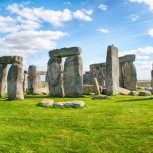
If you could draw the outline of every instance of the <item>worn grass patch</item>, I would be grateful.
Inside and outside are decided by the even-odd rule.
[[[136,96],[122,96],[112,96],[108,99],[98,100],[92,100],[90,96],[86,96],[81,98],[62,98],[42,96],[27,96],[25,100],[21,101],[12,101],[10,102],[5,99],[0,99],[0,153],[71,153],[107,153],[111,152],[140,153],[148,152],[149,153],[153,152],[153,99],[150,98],[151,96],[140,97]],[[82,100],[86,103],[85,107],[76,109],[72,108],[64,109],[52,108],[36,107],[36,104],[45,98],[52,98],[55,102],[77,100]]]

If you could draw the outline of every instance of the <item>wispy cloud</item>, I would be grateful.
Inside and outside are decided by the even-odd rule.
[[[148,36],[149,34],[152,38],[153,37],[153,28],[148,31]]]
[[[101,4],[101,6],[100,4],[98,8],[102,10],[102,11],[106,11],[108,7],[107,5],[103,4]]]
[[[109,32],[110,31],[106,28],[101,28],[97,30],[103,33],[108,34]]]
[[[153,10],[153,0],[129,0],[132,2],[144,3],[148,5],[149,5],[150,9]]]
[[[132,15],[129,17],[132,22],[135,22],[139,20],[141,18],[137,15]]]

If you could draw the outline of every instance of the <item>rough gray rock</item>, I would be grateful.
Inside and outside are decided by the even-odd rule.
[[[53,100],[48,99],[44,99],[39,103],[37,104],[40,106],[47,106],[45,107],[53,106],[54,102]]]
[[[23,60],[23,57],[19,56],[3,56],[1,57],[0,58],[0,64],[11,64],[16,63],[21,64]]]
[[[93,78],[93,83],[95,91],[96,96],[97,95],[100,95],[100,92],[98,82],[96,78]]]
[[[130,54],[128,55],[124,55],[126,56],[119,57],[119,63],[132,62],[134,62],[136,57],[136,55],[134,54]]]
[[[124,88],[119,87],[119,93],[123,95],[129,95],[129,94],[131,91]]]
[[[83,107],[85,105],[84,101],[75,100],[75,101],[61,102],[56,103],[55,106],[58,107],[72,108],[79,107]]]
[[[81,48],[77,47],[73,47],[69,48],[65,48],[53,50],[49,52],[49,56],[52,57],[64,57],[73,56],[80,55],[82,52]]]
[[[30,65],[28,71],[28,93],[31,94],[37,93],[37,91],[39,88],[39,82],[37,72],[37,67],[34,65]]]
[[[26,71],[24,71],[24,76],[23,87],[23,91],[27,91],[28,87],[28,72]]]
[[[63,91],[61,90],[62,88],[60,87],[63,87],[63,68],[62,59],[57,57],[54,57],[50,58],[50,59],[48,63],[47,79],[48,82],[49,90],[50,95],[55,96],[63,96],[63,92],[62,94]]]
[[[107,94],[110,95],[115,95],[119,93],[119,67],[118,49],[112,45],[113,46],[108,46],[107,52],[106,65],[106,82]]]
[[[139,96],[142,96],[151,95],[151,92],[149,91],[144,90],[146,91],[141,91],[139,92]]]
[[[134,95],[138,95],[138,92],[134,91],[131,91],[129,94],[129,95],[134,96]]]
[[[6,88],[7,80],[7,65],[5,64],[0,64],[0,98],[3,97],[4,97]]]
[[[100,96],[102,95],[98,96],[95,96],[91,99],[108,99],[108,97],[109,96],[105,95]]]
[[[95,92],[94,86],[92,85],[83,85],[83,94],[85,95],[89,95],[90,93],[94,93],[95,95],[94,91]]]
[[[22,64],[12,64],[12,65],[9,70],[7,79],[8,83],[8,99],[13,100],[17,99],[20,100],[24,99],[23,90],[23,77],[22,68]]]
[[[133,63],[131,62],[126,62],[123,66],[124,74],[123,72],[124,87],[127,89],[132,90],[136,90],[137,78],[136,68],[135,67]]]
[[[85,74],[83,76],[83,85],[90,85],[90,72],[85,72]]]
[[[65,61],[64,68],[64,86],[65,96],[73,97],[76,96],[82,96],[83,94],[83,64],[82,57],[80,56],[73,56],[71,57],[67,57]]]

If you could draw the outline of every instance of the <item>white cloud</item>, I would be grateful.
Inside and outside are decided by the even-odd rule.
[[[68,9],[65,9],[62,11],[47,10],[41,7],[42,8],[30,8],[24,7],[21,5],[15,4],[11,4],[13,5],[8,5],[7,10],[11,11],[10,12],[18,15],[25,19],[37,22],[44,21],[44,22],[48,22],[53,25],[56,26],[62,26],[64,22],[71,21],[73,18],[85,21],[90,21],[92,20],[90,16],[91,14],[92,16],[92,11],[90,10],[85,10],[84,8],[84,11],[78,10],[74,12]]]
[[[67,1],[66,2],[65,0],[64,5],[71,5],[71,2]]]
[[[153,37],[153,28],[149,30],[148,35],[151,35],[149,36]]]
[[[74,12],[73,15],[75,19],[79,19],[85,21],[91,21],[93,19],[89,16],[87,15],[82,11],[78,10]]]
[[[153,0],[129,0],[132,2],[144,3],[148,5],[149,5],[150,9],[153,10]]]
[[[130,18],[132,22],[134,22],[138,21],[140,17],[136,15],[131,15]]]
[[[98,8],[102,10],[102,11],[106,11],[108,7],[107,5],[103,4],[101,4],[101,6],[100,4]]]
[[[88,15],[92,15],[93,14],[93,10],[89,9],[90,10],[84,9],[82,9],[85,14]]]
[[[105,28],[101,28],[97,30],[100,31],[100,32],[108,34],[109,32],[109,30]]]
[[[138,60],[147,60],[151,58],[149,56],[145,56],[137,55],[136,58]]]

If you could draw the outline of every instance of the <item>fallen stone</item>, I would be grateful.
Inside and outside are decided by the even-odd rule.
[[[148,91],[144,90],[146,91],[140,91],[138,96],[142,96],[151,95],[151,93],[152,92]]]
[[[95,96],[92,98],[93,100],[96,99],[108,99],[108,96],[107,95],[97,96],[99,95]]]
[[[53,100],[48,99],[44,99],[39,103],[37,104],[40,106],[47,106],[45,107],[53,106],[54,102]]]
[[[131,91],[124,88],[119,87],[119,93],[123,95],[129,95],[129,94]]]
[[[83,107],[85,105],[84,101],[79,101],[77,100],[75,101],[61,102],[56,103],[55,106],[56,107],[61,107],[70,108]]]
[[[134,91],[130,91],[129,95],[134,96],[134,95],[138,95],[138,92]]]
[[[56,49],[49,52],[49,56],[52,57],[64,57],[73,56],[80,55],[82,52],[81,48],[77,47],[70,47],[72,48],[68,48]]]

